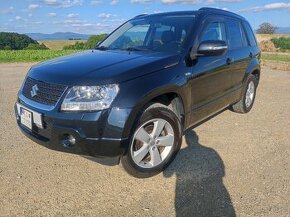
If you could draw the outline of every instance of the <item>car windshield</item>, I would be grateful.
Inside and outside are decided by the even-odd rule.
[[[105,40],[99,45],[97,49],[102,49],[136,51],[147,51],[164,52],[177,53],[181,51],[183,43],[187,37],[195,19],[195,15],[185,15],[183,16],[148,16],[144,18],[136,18],[127,22],[115,31]]]

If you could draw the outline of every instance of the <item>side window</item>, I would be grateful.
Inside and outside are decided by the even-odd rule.
[[[229,38],[229,44],[231,49],[236,49],[242,47],[243,47],[243,42],[241,34],[240,23],[240,22],[233,20],[228,20],[227,22],[228,26]]]
[[[243,46],[245,47],[249,46],[249,45],[246,35],[245,31],[242,25],[242,23],[239,23],[240,27],[241,34],[242,36]]]
[[[225,28],[225,24],[220,22],[213,22],[208,25],[203,32],[201,38],[201,42],[209,40],[221,40],[226,41],[226,35]]]
[[[244,26],[247,33],[248,38],[251,46],[257,46],[256,38],[255,37],[252,29],[248,23],[246,22],[244,22]]]
[[[134,26],[130,29],[121,37],[114,41],[111,46],[114,47],[127,48],[129,45],[129,47],[134,46],[142,46],[144,43],[145,38],[147,34],[149,28],[149,24],[145,25],[138,25]]]

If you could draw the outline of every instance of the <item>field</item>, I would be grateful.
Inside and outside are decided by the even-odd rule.
[[[17,127],[13,108],[19,88],[32,63],[5,63],[0,65],[0,196],[0,216],[149,216],[159,217],[183,216],[187,217],[196,216],[202,216],[281,217],[290,216],[290,172],[289,158],[290,154],[290,121],[289,114],[290,72],[275,70],[263,67],[261,79],[258,89],[255,103],[251,112],[245,115],[234,113],[228,110],[196,128],[186,132],[183,138],[182,148],[171,165],[162,173],[154,177],[146,179],[137,179],[126,174],[120,166],[106,166],[101,164],[95,159],[87,159],[80,156],[53,151],[35,143],[25,137]]]
[[[30,62],[41,61],[61,56],[66,55],[73,53],[78,52],[77,50],[16,50],[7,50],[9,51],[0,50],[0,63],[3,62]]]
[[[267,61],[268,60],[275,61],[290,62],[290,55],[285,54],[281,54],[267,53],[263,53],[262,55],[262,59]]]
[[[48,40],[44,41],[39,41],[39,43],[42,43],[48,47],[49,49],[54,50],[62,50],[64,46],[72,45],[76,43],[77,42],[84,42],[87,40]]]
[[[286,37],[290,37],[290,34],[256,34],[256,35],[258,42],[264,41],[267,40],[271,40],[273,38]]]
[[[49,40],[47,41],[40,41],[40,43],[44,43],[51,50],[32,50],[8,51],[0,50],[0,62],[31,62],[42,61],[61,56],[73,53],[78,52],[77,50],[62,50],[63,46],[71,45],[79,41],[84,42],[84,40]],[[283,67],[273,67],[283,70],[290,70],[290,53],[275,53],[277,52],[271,53],[263,52],[262,56],[262,60],[271,62],[271,64],[267,64],[270,68],[274,61],[275,65],[283,64]],[[285,37],[290,37],[290,34],[277,34],[269,35],[257,34],[257,38],[259,42],[272,39],[270,38]]]

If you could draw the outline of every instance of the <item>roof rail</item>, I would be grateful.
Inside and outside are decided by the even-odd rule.
[[[216,8],[207,7],[203,7],[201,8],[197,11],[202,11],[213,12],[226,14],[238,17],[243,19],[245,18],[235,13],[225,10]]]
[[[143,14],[141,14],[134,17],[135,18],[142,17],[143,16],[150,15],[146,13]]]

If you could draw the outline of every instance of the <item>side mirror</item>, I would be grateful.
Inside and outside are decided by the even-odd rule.
[[[203,41],[199,46],[197,51],[197,55],[200,56],[200,55],[205,56],[217,56],[222,55],[227,51],[228,47],[225,41],[217,40],[210,40],[206,41]]]

